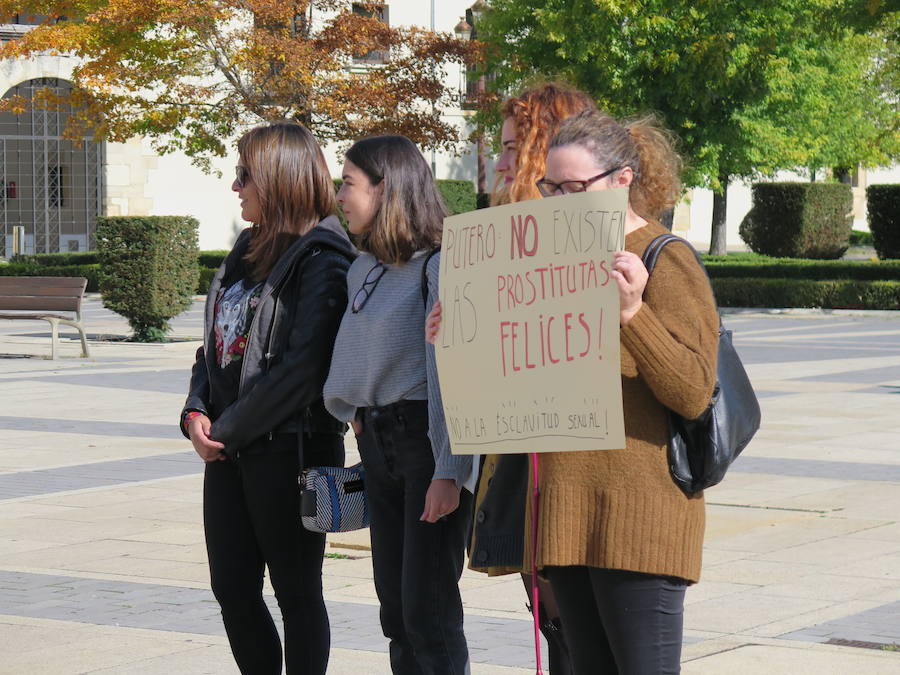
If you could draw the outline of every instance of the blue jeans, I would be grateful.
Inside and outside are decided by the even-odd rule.
[[[473,497],[466,489],[461,491],[459,508],[434,524],[419,520],[435,466],[428,435],[427,401],[401,401],[388,406],[362,409],[359,418],[364,428],[357,439],[366,474],[366,487],[370,510],[370,530],[376,591],[381,604],[380,618],[384,634],[390,641],[390,661],[394,675],[433,674],[463,675],[468,672],[468,653],[463,628],[463,613],[458,584],[462,571]]]
[[[544,567],[556,598],[571,660],[576,675],[663,675],[679,673],[683,626],[683,610],[686,582],[676,578],[619,570],[579,566]]]

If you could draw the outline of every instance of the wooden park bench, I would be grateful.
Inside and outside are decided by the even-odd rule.
[[[80,334],[83,358],[89,356],[85,333],[81,321],[81,305],[87,281],[84,277],[0,277],[0,319],[23,320],[45,320],[50,322],[52,331],[51,358],[56,359],[58,351],[58,326],[62,324],[76,328]],[[71,312],[69,316],[50,312]],[[3,313],[4,310],[16,310],[16,313]]]

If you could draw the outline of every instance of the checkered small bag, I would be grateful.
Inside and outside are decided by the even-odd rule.
[[[301,517],[304,528],[310,531],[322,533],[333,532],[345,532],[369,527],[369,514],[365,489],[365,471],[361,463],[348,467],[335,467],[325,466],[306,468],[298,478],[301,498]]]

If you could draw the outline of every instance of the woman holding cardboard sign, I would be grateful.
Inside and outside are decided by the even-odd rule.
[[[472,457],[451,455],[434,360],[433,346],[423,343],[421,331],[426,309],[437,296],[439,257],[435,251],[440,242],[445,209],[425,159],[410,140],[402,136],[380,136],[357,141],[347,153],[338,199],[362,253],[352,265],[347,278],[350,303],[342,320],[325,389],[325,404],[336,417],[352,423],[365,470],[376,590],[381,604],[381,625],[390,642],[391,667],[394,673],[462,674],[468,671],[468,656],[458,584],[464,562],[465,542],[471,515],[472,493],[462,486],[471,478]]]
[[[671,479],[666,457],[668,409],[693,420],[707,409],[715,384],[718,315],[707,277],[688,246],[669,246],[659,260],[651,284],[640,256],[653,238],[668,231],[655,219],[680,196],[680,161],[667,134],[646,119],[623,125],[605,114],[591,111],[566,120],[550,144],[545,175],[536,185],[545,196],[620,187],[629,188],[629,202],[625,223],[625,250],[617,253],[612,273],[620,295],[621,361],[626,443],[625,450],[550,454],[540,456],[542,494],[537,557],[557,596],[576,672],[675,673],[679,671],[685,587],[699,579],[705,519],[703,495],[686,496]]]
[[[613,273],[620,295],[621,361],[626,447],[622,450],[550,453],[539,455],[541,501],[537,527],[537,562],[552,586],[559,608],[575,673],[674,673],[679,672],[685,586],[699,579],[705,518],[702,493],[687,497],[670,478],[666,457],[668,409],[693,419],[706,410],[715,384],[718,317],[708,280],[687,246],[668,247],[660,258],[650,283],[640,255],[652,240],[666,231],[656,220],[662,211],[672,206],[680,193],[680,163],[667,134],[646,119],[624,125],[598,111],[587,111],[565,120],[550,144],[544,176],[535,183],[544,196],[621,187],[630,190],[624,251],[616,253]],[[522,528],[523,522],[495,517],[475,526],[475,558],[496,559],[491,545],[504,539],[502,527]],[[512,492],[495,480],[484,499],[484,504],[525,503],[524,499],[510,502]],[[531,518],[525,507],[524,532],[531,532]]]

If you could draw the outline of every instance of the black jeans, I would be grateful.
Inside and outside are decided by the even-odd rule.
[[[625,675],[658,675],[679,673],[683,626],[683,610],[686,582],[676,578],[625,571],[578,566],[548,567],[543,570],[550,582],[556,597],[574,671],[578,675],[620,674]]]
[[[360,417],[363,427],[357,441],[366,473],[375,586],[381,605],[380,619],[384,635],[390,639],[390,660],[393,673],[403,675],[418,673],[460,675],[468,672],[468,652],[463,629],[463,613],[458,584],[463,569],[466,540],[472,509],[472,495],[466,490],[461,491],[459,508],[434,524],[419,520],[435,466],[428,434],[427,401],[402,401],[385,407],[362,409]]]
[[[243,674],[264,675],[282,673],[282,651],[279,636],[262,594],[264,569],[267,565],[283,620],[285,637],[284,662],[290,675],[326,673],[330,643],[330,630],[322,593],[321,577],[325,538],[323,534],[309,532],[301,527],[297,478],[299,461],[297,434],[277,434],[255,442],[240,454],[239,459],[206,463],[204,483],[204,523],[212,589],[219,604],[234,657]],[[336,434],[305,435],[305,465],[339,465],[343,463],[343,438]]]

